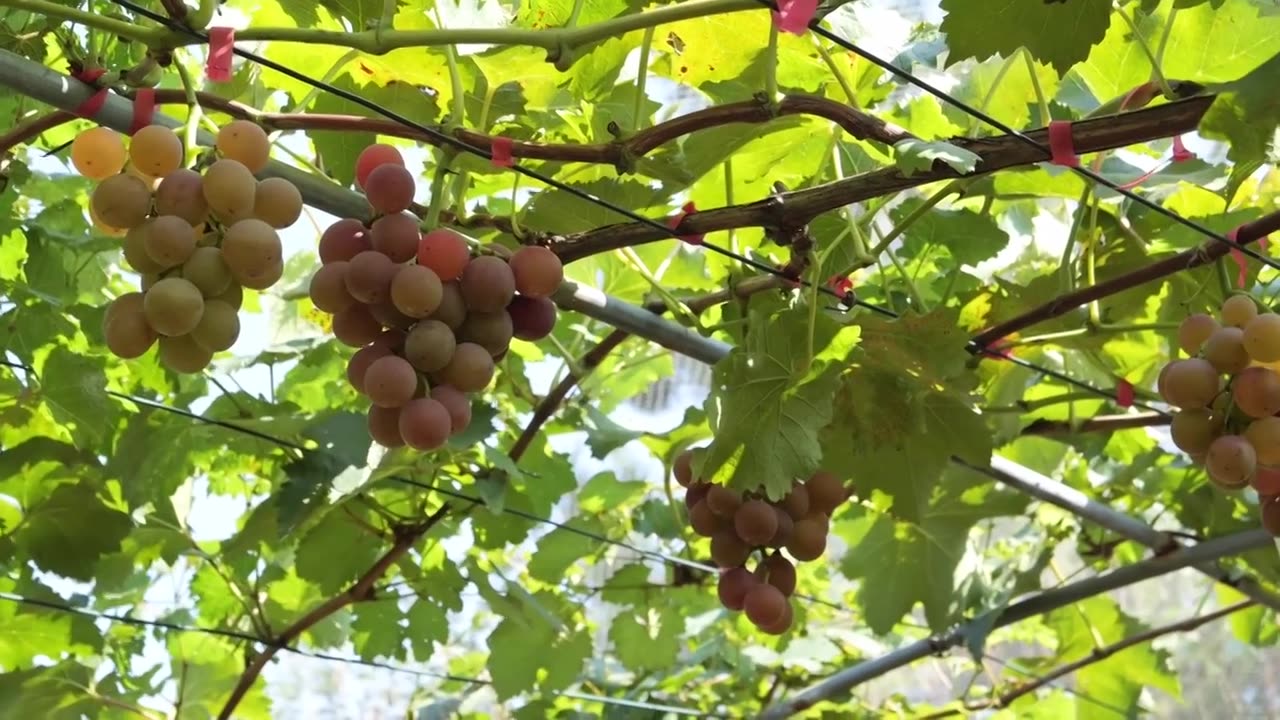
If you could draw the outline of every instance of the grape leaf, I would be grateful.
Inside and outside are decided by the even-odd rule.
[[[1075,677],[1079,692],[1097,702],[1087,704],[1090,717],[1116,719],[1130,717],[1136,712],[1145,687],[1159,689],[1176,697],[1179,693],[1179,681],[1170,668],[1168,652],[1154,648],[1150,643],[1136,646],[1078,670]],[[1075,604],[1056,609],[1045,616],[1044,621],[1056,633],[1058,640],[1057,656],[1065,663],[1089,656],[1099,644],[1112,644],[1148,629],[1122,611],[1113,599],[1105,596],[1094,596]]]
[[[401,626],[403,614],[395,603],[387,602],[378,603],[361,603],[354,608],[355,619],[352,625],[354,646],[362,658],[370,660],[380,657],[385,657],[403,660],[406,656],[404,630]]]
[[[840,385],[841,361],[857,339],[858,329],[842,325],[824,313],[815,313],[813,339],[810,343],[809,312],[803,305],[770,316],[766,311],[753,310],[751,331],[746,346],[733,349],[714,369],[713,392],[707,402],[708,413],[719,416],[714,439],[698,459],[695,471],[699,477],[745,491],[764,490],[771,498],[782,498],[797,478],[807,477],[819,468],[823,453],[817,434],[831,419],[833,398]],[[816,358],[808,356],[812,347]]]
[[[87,581],[93,577],[94,568],[99,558],[120,548],[121,542],[133,527],[129,516],[104,504],[93,489],[83,484],[61,485],[36,507],[29,510],[28,518],[15,540],[41,568],[70,578]]]
[[[960,173],[968,173],[974,170],[981,158],[976,154],[950,143],[937,141],[928,142],[912,139],[906,139],[894,144],[896,165],[909,177],[918,172],[926,172],[932,168],[935,162],[941,161]]]
[[[904,250],[912,255],[920,254],[930,245],[945,249],[959,264],[975,265],[994,256],[1008,244],[1008,234],[999,227],[991,216],[970,210],[940,210],[934,209],[916,220],[907,231]],[[901,222],[914,209],[919,207],[921,201],[906,201],[892,212],[895,222]]]
[[[679,633],[683,626],[674,612],[664,612],[655,616],[624,613],[614,619],[609,631],[609,637],[621,662],[633,671],[640,672],[670,667],[675,661],[680,648]]]
[[[1238,80],[1221,86],[1219,95],[1202,120],[1201,130],[1206,136],[1230,142],[1230,157],[1239,164],[1274,158],[1276,153],[1275,138],[1277,128],[1280,124],[1280,101],[1275,92],[1275,80],[1280,72],[1280,55],[1279,53]]]
[[[369,523],[360,513],[346,506],[338,506],[327,512],[322,520],[308,531],[300,542],[296,551],[295,567],[299,577],[315,583],[322,593],[332,594],[339,592],[370,566],[387,544],[360,523]]]
[[[100,359],[76,354],[64,347],[57,347],[49,355],[42,368],[42,393],[55,418],[74,427],[73,434],[83,446],[94,448],[99,446],[113,428],[119,409],[106,394],[107,382],[103,364]]]
[[[1092,47],[1103,39],[1111,21],[1111,3],[1106,0],[1072,0],[1068,2],[1010,2],[994,5],[986,0],[941,0],[941,7],[946,13],[940,28],[946,34],[949,50],[947,64],[952,65],[969,58],[984,60],[995,55],[1007,57],[1024,47],[1037,59],[1053,66],[1061,74],[1065,74],[1073,65],[1086,59]]]

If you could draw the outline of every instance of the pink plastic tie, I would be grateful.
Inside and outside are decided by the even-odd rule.
[[[108,96],[108,90],[104,88],[98,90],[73,110],[78,117],[89,118],[98,114],[103,107]],[[86,84],[91,86],[106,73],[105,69],[99,68],[93,68],[73,74],[72,77]]]
[[[512,155],[514,143],[511,138],[496,136],[491,139],[490,148],[492,165],[496,167],[505,168],[511,168],[514,164],[513,155]]]
[[[232,61],[234,53],[235,29],[230,27],[212,27],[208,29],[209,51],[206,66],[206,75],[211,81],[220,83],[232,81]]]
[[[1122,378],[1116,387],[1116,400],[1118,405],[1123,408],[1127,408],[1132,407],[1135,399],[1135,387],[1128,381]]]
[[[800,36],[805,34],[817,11],[818,0],[779,0],[778,5],[779,10],[772,12],[774,21],[780,31]]]
[[[1080,161],[1075,151],[1072,133],[1072,123],[1068,121],[1051,121],[1048,127],[1048,137],[1051,154],[1050,163],[1065,167],[1080,167]]]
[[[673,230],[676,230],[686,217],[697,212],[694,202],[690,201],[683,206],[681,211],[668,222],[668,226]],[[690,245],[699,246],[703,245],[704,239],[704,234],[677,236],[682,242]]]
[[[156,94],[153,88],[138,89],[133,101],[133,114],[129,134],[136,134],[139,130],[152,124],[156,103]]]

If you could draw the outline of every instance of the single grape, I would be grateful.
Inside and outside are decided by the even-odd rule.
[[[794,531],[794,521],[788,513],[778,505],[770,505],[774,508],[777,519],[777,529],[767,544],[771,548],[783,548],[789,540]]]
[[[776,622],[766,625],[758,626],[758,629],[767,634],[777,636],[785,634],[791,627],[794,621],[794,611],[790,603],[785,606],[783,615]]]
[[[752,548],[742,541],[734,531],[725,531],[716,534],[711,538],[710,549],[713,561],[721,568],[729,568],[742,566],[750,555]]]
[[[414,258],[419,246],[420,233],[417,217],[407,212],[402,212],[382,216],[373,222],[370,228],[370,239],[372,248],[388,256],[393,262],[402,263]]]
[[[233,279],[229,268],[224,260],[220,247],[196,247],[182,267],[182,277],[196,286],[205,298],[213,298],[223,293],[232,285]]]
[[[160,280],[146,292],[144,299],[144,309],[148,322],[159,334],[171,337],[186,335],[198,325],[204,311],[205,301],[198,288],[187,280],[176,277],[168,277]]]
[[[470,402],[464,393],[449,385],[435,385],[428,394],[443,405],[451,417],[451,434],[457,434],[465,430],[470,424],[472,417],[472,410]]]
[[[765,581],[777,588],[785,596],[790,597],[794,592],[797,580],[796,567],[780,553],[774,552],[767,557],[761,564],[765,577]]]
[[[711,537],[718,532],[726,530],[732,527],[732,523],[724,518],[715,514],[708,505],[706,497],[689,509],[689,524],[696,534],[703,537]]]
[[[811,514],[795,522],[793,533],[785,547],[791,555],[798,560],[804,562],[815,560],[821,556],[825,550],[829,526],[827,517],[822,514]]]
[[[159,125],[149,125],[140,129],[132,136],[129,147],[130,160],[136,168],[154,178],[162,178],[182,167],[184,156],[183,143],[172,129]]]
[[[97,215],[91,203],[88,207],[88,212],[92,226],[100,233],[109,237],[124,237],[127,233],[127,229],[116,228],[109,225],[102,221]]]
[[[1211,444],[1206,457],[1205,464],[1210,480],[1221,487],[1228,489],[1238,489],[1247,485],[1255,470],[1257,459],[1253,447],[1244,437],[1236,435],[1222,435]]]
[[[459,333],[460,340],[481,345],[492,355],[496,357],[505,352],[508,348],[513,336],[513,325],[510,316],[504,311],[491,313],[475,312],[468,314]]]
[[[721,485],[712,485],[708,491],[706,501],[710,510],[718,516],[726,518],[733,518],[743,501],[739,493]]]
[[[406,331],[396,328],[389,328],[384,330],[370,343],[396,353],[402,355],[407,335]]]
[[[849,494],[840,478],[830,472],[818,471],[805,484],[806,492],[811,512],[816,511],[828,515],[833,514],[836,508],[846,500]]]
[[[388,354],[371,363],[364,377],[362,386],[365,393],[375,405],[383,407],[400,407],[413,398],[418,386],[419,379],[416,370],[405,360],[395,355]]]
[[[449,229],[436,229],[424,234],[420,239],[417,254],[418,264],[432,269],[442,281],[449,282],[460,278],[471,259],[469,246],[462,236]]]
[[[440,303],[430,316],[431,318],[442,322],[455,331],[461,328],[467,316],[467,309],[457,282],[443,283]]]
[[[359,253],[371,249],[368,230],[359,220],[347,218],[338,220],[326,229],[319,240],[318,253],[323,264],[340,261],[349,261]]]
[[[1250,482],[1251,486],[1258,492],[1260,496],[1273,496],[1280,495],[1280,469],[1273,467],[1267,467],[1260,464],[1256,467],[1254,475]]]
[[[532,298],[516,295],[505,311],[511,316],[514,337],[530,342],[540,340],[551,334],[557,318],[557,309],[554,303],[546,298]]]
[[[1170,404],[1182,409],[1202,408],[1210,404],[1219,393],[1221,384],[1218,370],[1207,360],[1200,358],[1174,360],[1165,367],[1161,396]]]
[[[261,220],[249,218],[234,223],[225,231],[221,247],[224,258],[235,280],[243,286],[260,290],[270,287],[279,277],[277,267],[282,265],[283,259],[282,243],[274,228]]]
[[[122,359],[134,359],[146,353],[157,340],[157,334],[150,326],[145,315],[143,293],[131,292],[119,296],[108,305],[104,315],[103,330],[107,347],[113,354]]]
[[[385,408],[374,405],[370,407],[368,412],[370,436],[380,445],[387,448],[395,448],[404,446],[405,442],[400,433],[399,424],[401,412],[401,408]]]
[[[131,229],[143,223],[151,208],[151,192],[147,185],[137,178],[126,174],[118,174],[108,177],[99,183],[92,193],[90,199],[92,210],[100,219],[110,227],[122,229]]]
[[[120,134],[106,127],[95,127],[82,132],[73,140],[70,150],[70,156],[73,166],[80,175],[91,180],[100,181],[118,173],[122,170],[126,162],[127,152]]]
[[[257,181],[253,174],[241,163],[232,159],[224,158],[216,161],[204,170],[203,183],[203,194],[211,210],[226,224],[233,224],[252,217],[257,187]]]
[[[503,311],[514,298],[515,284],[511,269],[503,260],[494,256],[480,256],[471,261],[465,269],[459,284],[468,311],[495,313]]]
[[[238,309],[242,306],[243,298],[243,288],[237,283],[232,281],[225,291],[219,294],[210,298],[222,301]]]
[[[564,278],[563,264],[553,251],[541,246],[524,246],[514,252],[508,262],[514,277],[516,290],[523,296],[542,298],[548,297],[558,289]]]
[[[264,169],[269,161],[270,141],[265,131],[258,125],[250,121],[241,119],[233,121],[222,127],[217,134],[215,144],[217,150],[222,156],[238,161],[254,174]]]
[[[435,320],[425,320],[416,324],[409,332],[405,342],[404,356],[417,369],[424,372],[434,372],[442,370],[448,366],[455,352],[457,343],[453,332],[444,324]]]
[[[694,449],[686,449],[677,455],[673,462],[672,469],[674,478],[679,485],[683,487],[687,488],[693,483],[692,470],[692,465],[694,458]]]
[[[400,434],[409,446],[420,451],[426,451],[436,449],[444,445],[451,433],[452,420],[446,407],[436,400],[429,397],[424,397],[411,400],[401,409],[399,425]]]
[[[1260,507],[1261,523],[1270,535],[1280,537],[1280,498],[1267,498],[1260,503]]]
[[[1198,313],[1189,316],[1183,320],[1178,329],[1178,343],[1180,348],[1191,357],[1197,355],[1210,336],[1220,328],[1218,321],[1208,314]]]
[[[452,357],[449,362],[440,372],[441,377],[445,383],[451,385],[464,392],[478,392],[486,388],[492,380],[495,368],[493,358],[482,346],[466,342],[460,342],[456,346]]]
[[[376,319],[386,328],[407,331],[415,324],[416,320],[402,313],[388,300],[368,306]]]
[[[183,264],[190,258],[196,249],[197,237],[191,225],[179,217],[170,215],[163,215],[152,219],[147,223],[148,227],[144,237],[144,246],[147,253],[156,264],[168,268]]]
[[[786,597],[779,589],[768,583],[760,583],[748,591],[744,598],[743,609],[749,620],[758,627],[773,625],[783,618],[788,603]]]
[[[1232,380],[1232,398],[1237,408],[1242,412],[1252,418],[1264,418],[1280,412],[1280,375],[1266,367],[1254,366],[1243,370]]]
[[[390,349],[374,343],[365,346],[356,351],[348,361],[346,372],[348,382],[358,393],[365,394],[364,381],[370,366],[377,360],[392,354]]]
[[[154,275],[168,269],[153,259],[146,249],[148,235],[152,219],[147,219],[142,223],[129,229],[124,238],[122,245],[122,249],[125,261],[132,269],[140,274],[149,274]]]
[[[808,514],[810,507],[810,502],[809,493],[805,485],[799,484],[793,486],[786,496],[781,500],[780,505],[785,512],[794,520],[799,520]]]
[[[193,226],[203,223],[208,219],[210,209],[203,193],[203,181],[198,172],[184,168],[179,168],[168,174],[155,189],[155,207],[158,215],[173,215],[181,218]]]
[[[363,190],[369,175],[375,168],[388,163],[403,166],[404,162],[400,153],[395,147],[384,144],[373,144],[363,149],[357,158],[355,166],[355,176],[357,187]]]
[[[309,287],[309,296],[317,309],[330,313],[337,313],[357,302],[346,287],[346,276],[348,265],[347,261],[336,261],[319,267],[313,275]]]
[[[213,358],[212,353],[200,346],[188,335],[171,337],[160,336],[158,357],[162,365],[177,373],[184,374],[196,374],[202,372],[211,363]]]
[[[740,538],[750,546],[764,546],[771,540],[778,528],[778,520],[773,508],[762,500],[746,500],[738,509],[734,515],[734,528]]]
[[[383,328],[376,318],[372,315],[367,307],[358,302],[343,310],[334,313],[332,323],[332,333],[340,342],[351,347],[361,347],[371,342],[381,334]]]
[[[687,509],[692,509],[693,506],[705,499],[710,490],[711,485],[707,483],[695,483],[690,485],[686,492],[684,500]]]
[[[1244,295],[1233,295],[1225,300],[1221,308],[1221,316],[1223,324],[1231,327],[1242,328],[1258,314],[1258,307],[1251,297]]]
[[[401,165],[385,163],[373,169],[366,178],[364,189],[370,205],[379,214],[391,214],[403,212],[412,205],[415,186],[413,175]]]
[[[1243,344],[1250,357],[1255,361],[1265,363],[1280,361],[1280,315],[1270,312],[1257,315],[1246,324],[1243,329]]]
[[[1254,448],[1259,463],[1265,465],[1280,466],[1280,417],[1269,416],[1255,420],[1245,429],[1244,436]]]
[[[355,299],[366,304],[378,303],[389,299],[391,282],[398,268],[385,254],[372,250],[359,253],[349,261],[345,279],[348,290]]]
[[[235,344],[240,332],[240,325],[237,309],[229,304],[215,300],[205,301],[204,309],[200,321],[190,334],[193,341],[210,352],[217,352],[227,350]]]
[[[425,318],[435,311],[441,304],[443,293],[443,287],[438,277],[428,268],[417,265],[402,265],[397,268],[391,282],[389,292],[391,301],[400,312],[412,318]]]
[[[742,610],[746,594],[760,583],[754,574],[742,567],[734,567],[722,571],[719,576],[717,584],[717,592],[719,600],[726,609],[737,611]]]
[[[303,208],[303,201],[299,190],[290,182],[282,178],[271,177],[258,181],[255,192],[253,216],[265,222],[276,229],[285,229],[290,227],[300,218]]]
[[[1220,373],[1233,374],[1242,370],[1249,365],[1250,359],[1243,342],[1243,331],[1237,327],[1223,327],[1213,333],[1205,343],[1203,355]]]
[[[1205,453],[1214,439],[1221,433],[1222,427],[1206,409],[1191,409],[1177,412],[1171,422],[1171,433],[1174,444],[1189,454]]]

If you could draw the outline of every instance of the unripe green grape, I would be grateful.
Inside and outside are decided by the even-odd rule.
[[[1189,316],[1183,320],[1178,329],[1178,339],[1179,347],[1190,356],[1194,356],[1198,354],[1209,337],[1220,328],[1218,321],[1208,314],[1198,313]]]
[[[147,236],[152,221],[149,219],[129,229],[124,238],[122,245],[122,249],[125,261],[134,271],[140,274],[157,274],[169,268],[153,259],[147,251]]]
[[[200,346],[188,335],[170,337],[162,336],[159,339],[159,352],[158,356],[161,364],[175,372],[183,374],[196,374],[202,372],[212,361],[212,353]]]
[[[227,291],[233,284],[232,274],[224,259],[220,247],[197,247],[182,266],[182,277],[196,286],[205,298],[214,298]],[[232,304],[235,308],[239,307],[239,302]]]
[[[448,366],[454,355],[457,344],[454,334],[445,324],[435,320],[428,319],[417,323],[409,332],[405,340],[404,356],[414,367],[423,372],[434,372],[442,370]]]
[[[175,277],[167,277],[160,280],[145,293],[143,304],[148,322],[159,334],[170,337],[185,336],[198,325],[203,314],[205,303],[203,296],[195,285],[184,279]]]
[[[1243,342],[1243,331],[1237,327],[1223,327],[1213,333],[1206,342],[1203,351],[1204,359],[1208,360],[1220,373],[1231,374],[1237,373],[1249,366],[1250,359]]]
[[[278,230],[289,228],[300,218],[303,208],[303,201],[299,190],[290,182],[282,178],[271,177],[258,182],[255,191],[253,215]]]
[[[1189,358],[1174,361],[1168,364],[1163,372],[1163,380],[1161,384],[1161,395],[1170,404],[1185,410],[1205,407],[1213,401],[1220,391],[1221,381],[1218,370],[1207,360],[1199,358]]]
[[[92,193],[90,199],[92,210],[101,221],[111,227],[121,229],[130,229],[142,224],[150,210],[152,198],[150,188],[141,180],[129,174],[117,174],[109,177],[99,183]]]
[[[452,357],[447,365],[439,372],[445,383],[451,385],[464,392],[477,392],[486,388],[492,380],[495,368],[492,356],[482,347],[473,343],[463,342],[457,344]]]
[[[1174,444],[1188,454],[1205,453],[1214,439],[1222,432],[1221,423],[1216,421],[1207,409],[1191,409],[1177,412],[1173,417],[1171,423],[1171,433]]]
[[[232,224],[252,217],[257,187],[257,181],[253,174],[241,163],[233,159],[223,158],[215,162],[205,170],[202,183],[204,196],[210,208],[224,223]]]
[[[240,322],[236,308],[222,301],[210,300],[205,303],[200,321],[190,333],[192,340],[211,353],[227,350],[235,344],[240,332]]]
[[[191,257],[196,248],[197,236],[191,225],[181,218],[171,215],[163,215],[149,220],[144,238],[144,245],[147,253],[157,264],[167,268],[183,264]]]
[[[1264,363],[1271,363],[1280,361],[1280,315],[1268,312],[1256,316],[1244,326],[1243,335],[1243,341],[1246,351],[1253,360]]]

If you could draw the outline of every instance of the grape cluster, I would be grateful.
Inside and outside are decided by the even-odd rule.
[[[497,246],[474,256],[466,238],[444,227],[422,233],[419,219],[411,211],[416,182],[397,150],[377,143],[364,149],[356,163],[356,184],[364,190],[375,217],[368,223],[351,218],[338,220],[323,232],[319,241],[320,266],[311,279],[310,297],[317,309],[332,314],[332,333],[342,343],[359,349],[351,356],[346,373],[350,384],[369,399],[369,431],[375,441],[387,448],[407,446],[417,450],[434,450],[468,426],[472,415],[468,394],[483,391],[493,379],[496,362],[505,355],[513,338],[532,341],[546,337],[554,328],[557,308],[549,298],[563,280],[563,267],[557,256],[545,247],[527,246],[512,252]]]
[[[289,227],[302,215],[302,196],[292,183],[275,177],[259,181],[253,175],[267,165],[271,145],[262,127],[247,121],[234,121],[220,129],[216,139],[217,158],[201,172],[184,167],[184,146],[172,130],[156,124],[139,129],[126,144],[123,135],[101,126],[80,133],[71,145],[71,163],[82,176],[97,181],[89,205],[91,220],[102,232],[122,239],[124,261],[141,276],[141,290],[120,295],[105,309],[104,333],[109,351],[123,359],[138,358],[158,344],[160,362],[177,373],[199,373],[210,364],[215,353],[229,349],[238,340],[243,289],[265,290],[277,282],[283,273],[283,249],[277,230]]]
[[[796,483],[782,500],[770,501],[760,493],[741,493],[724,486],[701,481],[693,476],[693,462],[698,448],[680,453],[673,466],[674,478],[686,489],[685,500],[690,525],[698,536],[710,538],[712,560],[722,569],[718,582],[718,595],[723,607],[735,611],[743,611],[754,626],[768,634],[781,635],[791,627],[794,615],[790,600],[796,588],[796,563],[817,560],[825,552],[831,514],[851,496],[842,481],[832,473],[819,471],[803,483]],[[758,550],[760,558],[752,570],[747,568],[747,563]]]
[[[1173,442],[1206,469],[1211,482],[1230,491],[1252,485],[1263,499],[1263,523],[1275,534],[1280,534],[1280,374],[1280,314],[1260,312],[1254,300],[1246,295],[1233,295],[1223,303],[1218,318],[1202,313],[1186,317],[1178,329],[1178,345],[1190,357],[1173,360],[1162,369],[1157,383],[1160,396],[1179,410],[1170,422]]]

